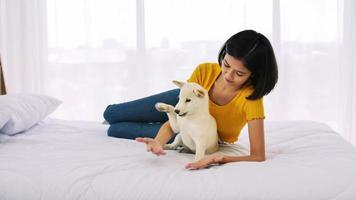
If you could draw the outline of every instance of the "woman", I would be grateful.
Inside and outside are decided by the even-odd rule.
[[[224,148],[234,148],[234,144],[238,139],[241,129],[248,123],[248,128],[250,144],[250,155],[239,156],[237,155],[229,155],[219,152],[207,156],[199,161],[187,164],[185,168],[192,169],[199,169],[204,168],[212,164],[218,164],[241,161],[265,161],[264,128],[264,119],[263,96],[269,94],[276,85],[278,77],[278,72],[277,65],[273,49],[268,39],[263,35],[252,30],[246,30],[238,33],[229,38],[224,44],[221,49],[218,56],[218,63],[204,63],[199,65],[194,71],[188,81],[198,83],[208,90],[210,101],[209,106],[210,112],[217,122],[219,138]],[[165,155],[163,147],[174,135],[165,115],[154,110],[154,104],[159,101],[174,105],[177,103],[178,90],[172,90],[160,94],[130,102],[108,106],[104,114],[105,119],[111,124],[108,133],[111,136],[127,138],[136,138],[136,141],[145,143],[147,146],[147,151],[157,155]],[[146,133],[136,134],[141,131],[147,131]]]

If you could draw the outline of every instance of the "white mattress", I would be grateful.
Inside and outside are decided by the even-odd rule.
[[[26,132],[13,137],[0,136],[0,200],[19,200],[44,199],[48,200],[81,199],[165,199],[205,199],[225,199],[271,199],[276,200],[299,199],[356,199],[356,148],[345,141],[327,126],[319,123],[303,121],[283,122],[265,122],[267,160],[263,162],[240,162],[211,167],[207,169],[192,171],[187,170],[183,167],[194,158],[192,154],[185,154],[169,151],[167,155],[158,157],[146,152],[144,145],[131,140],[112,138],[106,136],[107,126],[93,122],[77,122],[63,121],[50,119],[45,121]],[[248,147],[248,133],[243,133],[239,143],[244,146]]]

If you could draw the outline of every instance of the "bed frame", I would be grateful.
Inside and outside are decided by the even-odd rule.
[[[5,85],[4,78],[2,70],[1,57],[0,60],[0,94],[2,95],[6,94],[6,89]]]

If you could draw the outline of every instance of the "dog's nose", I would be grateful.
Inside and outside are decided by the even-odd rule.
[[[177,114],[179,114],[180,110],[176,109],[173,111]]]

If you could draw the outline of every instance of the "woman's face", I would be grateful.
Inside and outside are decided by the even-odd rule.
[[[228,85],[234,87],[239,88],[249,79],[251,75],[251,71],[245,67],[243,63],[239,60],[227,54],[226,54],[224,58],[221,63],[222,65],[222,74],[223,82]]]

